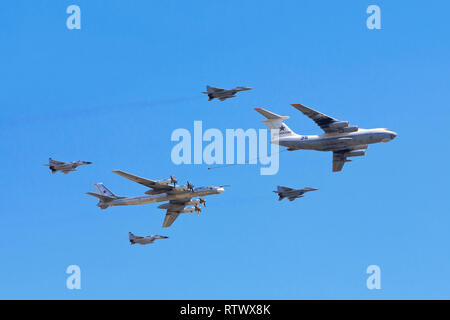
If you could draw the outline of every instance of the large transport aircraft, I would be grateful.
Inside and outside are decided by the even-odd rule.
[[[300,104],[292,104],[292,106],[314,121],[325,133],[317,135],[302,135],[294,133],[283,121],[289,118],[288,116],[281,116],[261,108],[255,108],[255,110],[267,119],[263,121],[271,133],[271,143],[277,144],[287,147],[289,151],[302,150],[330,151],[333,152],[333,162],[332,171],[335,172],[341,171],[346,162],[351,162],[348,157],[364,156],[369,144],[392,141],[398,134],[385,128],[367,129],[363,129],[356,126],[349,126],[349,121],[341,121],[326,115]]]

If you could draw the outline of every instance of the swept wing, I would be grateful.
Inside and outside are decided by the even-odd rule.
[[[145,178],[140,177],[129,173],[124,172],[120,170],[113,170],[113,172],[123,177],[150,188],[160,191],[170,191],[174,189],[175,188],[171,185],[160,183],[157,181]]]
[[[169,203],[166,203],[158,207],[163,209],[167,209],[165,218],[162,227],[165,228],[170,227],[178,217],[185,209],[186,205],[191,201],[191,198],[185,198],[187,199],[179,200],[170,200]]]
[[[348,121],[341,121],[324,114],[305,106],[301,104],[292,104],[292,106],[314,121],[324,132],[329,133],[338,132],[344,128],[348,127],[349,123]]]

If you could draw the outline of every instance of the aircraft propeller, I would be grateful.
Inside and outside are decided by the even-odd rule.
[[[170,178],[171,184],[172,182],[174,189],[176,186],[176,185],[178,182],[176,178],[176,177],[171,175]]]
[[[187,189],[191,191],[192,192],[194,192],[194,187],[192,183],[188,181],[187,182]]]
[[[199,200],[199,204],[205,207],[206,207],[206,199],[205,201],[203,197],[202,196]]]
[[[201,207],[197,205],[196,206],[195,204],[194,209],[197,213],[198,217],[201,211]]]

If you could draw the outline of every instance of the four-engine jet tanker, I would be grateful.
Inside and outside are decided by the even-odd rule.
[[[165,218],[162,227],[170,227],[181,213],[201,212],[201,205],[205,205],[206,201],[202,197],[205,196],[223,193],[226,186],[219,186],[195,187],[189,182],[184,186],[176,185],[176,180],[173,176],[169,179],[156,181],[140,177],[118,170],[113,170],[114,173],[150,188],[143,196],[129,197],[121,197],[114,194],[101,183],[94,184],[97,193],[86,192],[86,193],[99,199],[98,205],[102,210],[112,206],[139,205],[168,201],[170,202],[160,205],[158,208],[167,210]],[[201,198],[192,200],[196,197],[201,197]]]
[[[208,95],[209,99],[208,101],[212,101],[215,97],[221,101],[227,100],[226,99],[235,97],[235,94],[241,91],[245,91],[250,90],[253,88],[245,87],[236,87],[232,89],[226,89],[211,87],[207,85],[206,87],[207,91],[202,93]]]
[[[292,201],[298,198],[304,197],[304,193],[314,191],[320,190],[319,189],[307,187],[302,189],[295,189],[287,187],[279,186],[278,185],[277,190],[272,192],[279,194],[279,201],[284,200],[282,199],[287,198],[291,201]]]
[[[369,144],[373,144],[381,142],[389,142],[398,135],[394,132],[385,128],[367,129],[363,129],[356,126],[349,126],[349,121],[341,121],[326,115],[300,104],[293,104],[291,105],[311,119],[324,130],[324,134],[316,135],[300,135],[293,132],[283,121],[289,118],[288,116],[281,116],[261,108],[254,108],[267,119],[263,121],[267,127],[271,132],[271,142],[283,146],[287,147],[289,151],[298,150],[306,150],[329,151],[333,152],[333,172],[341,171],[346,162],[350,162],[349,157],[364,156]]]

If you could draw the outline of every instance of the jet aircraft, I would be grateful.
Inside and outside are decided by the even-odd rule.
[[[281,116],[261,108],[254,108],[267,119],[263,121],[272,134],[271,143],[277,144],[287,147],[289,151],[298,150],[306,150],[329,151],[333,151],[333,172],[341,171],[346,162],[350,162],[349,157],[364,156],[369,144],[373,144],[381,142],[388,142],[394,139],[398,134],[385,128],[367,129],[363,129],[356,126],[349,126],[349,121],[341,121],[326,115],[300,104],[293,104],[291,105],[311,119],[324,130],[324,134],[314,135],[300,135],[293,132],[283,121],[289,118],[288,116]]]
[[[278,194],[279,198],[279,201],[284,200],[282,199],[287,198],[291,201],[293,201],[298,198],[304,197],[304,193],[314,191],[320,190],[319,189],[307,187],[302,189],[294,189],[289,187],[277,186],[277,191],[273,191],[273,192]]]
[[[131,245],[137,244],[144,245],[149,244],[153,244],[155,240],[162,239],[168,239],[168,237],[166,236],[157,235],[143,236],[135,236],[133,233],[129,232],[129,240]]]
[[[208,84],[206,87],[207,91],[202,93],[208,95],[209,99],[208,101],[212,101],[215,97],[221,101],[227,100],[226,99],[235,97],[235,94],[241,91],[245,91],[250,90],[253,88],[245,87],[236,87],[232,89],[226,89],[211,87]]]
[[[64,174],[68,174],[68,173],[73,171],[77,171],[77,167],[81,165],[87,165],[92,164],[92,162],[77,160],[79,161],[67,162],[58,161],[51,159],[53,158],[49,158],[49,163],[43,165],[49,167],[53,174],[59,171],[63,172]]]
[[[205,196],[223,193],[226,186],[217,186],[195,187],[188,181],[186,185],[176,185],[176,180],[174,176],[169,179],[156,181],[137,176],[118,170],[112,171],[121,176],[131,180],[144,186],[150,188],[143,196],[129,197],[125,197],[117,196],[113,193],[102,183],[93,184],[97,193],[86,192],[86,193],[99,199],[97,206],[103,209],[113,206],[137,205],[169,201],[161,205],[157,208],[167,210],[165,218],[162,226],[163,228],[170,227],[180,214],[184,213],[201,212],[201,206],[205,206],[206,202],[202,196]],[[196,200],[191,198],[201,197]]]

